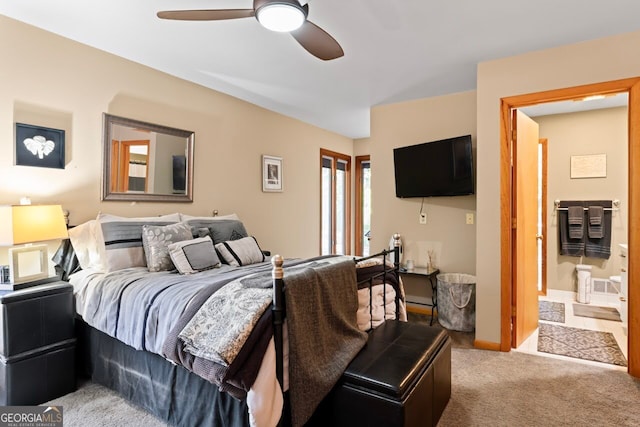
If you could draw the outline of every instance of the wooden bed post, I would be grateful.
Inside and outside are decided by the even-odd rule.
[[[283,257],[279,255],[272,256],[271,262],[273,267],[272,271],[273,285],[273,302],[272,306],[273,324],[273,332],[276,355],[276,377],[284,394],[283,369],[283,326],[285,305],[284,298],[284,282],[283,278],[284,274],[283,265],[284,261]],[[283,425],[284,415],[284,408],[283,414],[278,425]]]

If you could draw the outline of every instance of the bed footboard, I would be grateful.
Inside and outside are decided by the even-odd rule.
[[[273,293],[272,313],[273,323],[273,331],[276,356],[276,376],[284,395],[284,366],[283,359],[284,355],[283,342],[283,326],[286,315],[286,304],[284,290],[285,286],[283,265],[284,261],[283,257],[279,255],[274,255],[271,260],[272,265]],[[399,278],[399,246],[392,249],[386,250],[368,257],[358,259],[354,258],[354,262],[360,262],[371,258],[382,257],[384,269],[379,273],[382,278],[383,286],[387,287],[387,275],[394,274]],[[290,421],[288,410],[288,405],[285,404],[278,426],[289,425]],[[396,291],[396,319],[398,318],[400,293]],[[394,268],[387,268],[387,261],[392,253]],[[383,295],[386,295],[386,288],[384,288]],[[386,306],[386,300],[382,303]],[[373,279],[369,279],[373,284]],[[371,293],[371,285],[369,288]]]

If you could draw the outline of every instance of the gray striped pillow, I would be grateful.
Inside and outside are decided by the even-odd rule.
[[[142,234],[142,228],[144,224],[162,225],[166,225],[179,222],[179,215],[175,214],[156,217],[128,218],[105,214],[99,214],[97,220],[99,224],[100,238],[97,246],[101,249],[102,271],[109,272],[134,267],[142,267],[146,266],[146,261],[143,249]]]
[[[265,257],[256,240],[253,236],[243,238],[224,242],[216,244],[215,248],[218,252],[225,262],[233,266],[241,266],[248,265],[265,261]]]
[[[222,264],[214,248],[213,242],[209,236],[201,238],[198,238],[172,243],[168,245],[169,254],[173,263],[180,274],[192,274],[198,272],[218,267]]]

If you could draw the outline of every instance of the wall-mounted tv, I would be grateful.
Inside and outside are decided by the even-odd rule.
[[[474,194],[474,180],[471,135],[457,137],[398,148],[394,149],[394,157],[396,196],[400,198],[446,196],[457,196]]]

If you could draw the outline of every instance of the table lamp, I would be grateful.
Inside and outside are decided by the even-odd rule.
[[[35,244],[31,243],[67,238],[68,236],[63,210],[60,205],[15,205],[11,206],[0,206],[0,246],[12,246],[8,251],[9,261],[9,283],[2,283],[2,289],[9,290],[28,287],[27,283],[46,278],[48,277],[48,248],[46,244]]]

